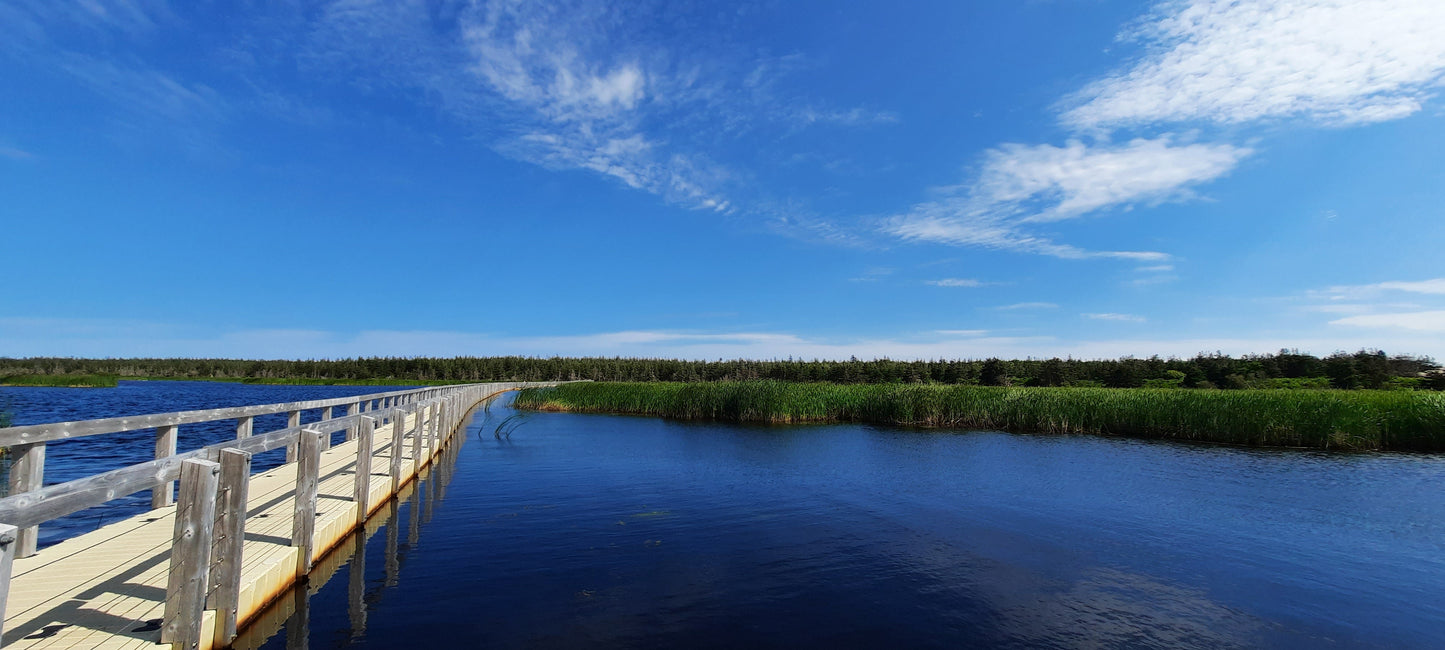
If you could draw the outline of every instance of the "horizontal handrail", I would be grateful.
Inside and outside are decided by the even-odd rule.
[[[287,447],[287,463],[295,463],[294,511],[289,546],[294,551],[295,567],[280,566],[279,585],[304,580],[317,557],[338,543],[336,525],[364,526],[370,513],[375,474],[371,470],[378,424],[390,421],[390,495],[421,472],[456,435],[465,435],[465,419],[472,409],[503,392],[531,386],[553,386],[559,382],[490,382],[322,400],[67,423],[68,427],[32,427],[30,434],[55,437],[30,439],[11,448],[21,481],[12,481],[13,494],[0,500],[0,537],[0,561],[0,613],[6,606],[12,558],[34,554],[39,524],[150,488],[152,511],[174,505],[174,523],[159,640],[182,648],[229,646],[241,622],[242,575],[248,495],[253,454]],[[155,426],[155,459],[59,484],[41,487],[47,441]],[[324,451],[332,445],[330,436],[341,430],[355,445],[330,467],[351,467],[354,510],[331,513],[331,520],[318,522]],[[237,418],[236,438],[176,454],[177,424]],[[289,413],[287,427],[253,436],[254,416],[285,411]],[[321,421],[300,424],[300,410],[324,409]],[[208,630],[202,623],[207,609],[215,611],[215,625]],[[379,399],[383,400],[375,410],[361,411],[360,405]],[[333,407],[349,406],[346,414],[331,418]],[[180,480],[179,500],[172,501],[173,482]],[[409,462],[403,446],[410,440]],[[354,452],[354,465],[344,456]]]
[[[29,444],[165,426],[171,426],[332,407],[395,397],[480,385],[481,383],[413,389],[339,398],[167,413],[42,424],[14,426],[0,429],[0,447]]]
[[[359,425],[362,417],[370,417],[379,421],[392,419],[403,413],[444,401],[461,389],[495,385],[503,392],[526,382],[489,382],[427,389],[437,391],[437,395],[405,404],[298,425],[244,438],[219,442],[190,451],[0,498],[0,522],[22,528],[30,527],[148,489],[167,484],[178,479],[184,462],[191,459],[218,461],[221,449],[231,448],[255,454],[281,448],[297,442],[303,430],[331,434]],[[293,405],[320,404],[320,408],[337,405],[334,400],[313,401],[242,408],[289,407],[270,412],[286,412]],[[342,399],[342,404],[414,393],[421,391],[404,391]],[[234,410],[217,409],[212,411],[196,411],[162,415],[180,415]],[[103,422],[110,420],[93,420],[78,423]],[[534,385],[555,385],[554,381]]]
[[[295,442],[303,430],[320,431],[324,434],[335,433],[359,422],[362,417],[386,419],[405,407],[390,407],[381,410],[296,426],[237,440],[229,440],[181,453],[6,497],[0,499],[0,521],[23,528],[33,526],[119,498],[174,481],[179,478],[182,464],[190,458],[217,462],[221,448],[234,448],[254,454],[281,448]],[[414,404],[429,404],[443,398],[435,398]]]

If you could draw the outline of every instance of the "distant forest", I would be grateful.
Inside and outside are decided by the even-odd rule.
[[[246,379],[470,381],[520,380],[673,381],[710,381],[767,379],[808,382],[863,383],[922,383],[1034,386],[1078,386],[1235,389],[1254,388],[1424,389],[1445,390],[1445,371],[1429,357],[1390,355],[1378,350],[1334,354],[1323,358],[1282,349],[1278,354],[1235,356],[1205,353],[1189,359],[1151,357],[1110,360],[1076,360],[1072,359],[896,361],[885,359],[867,361],[743,360],[698,361],[626,358],[535,358],[527,357],[367,358],[334,360],[260,361],[216,359],[144,359],[0,358],[0,375],[107,375],[161,379]]]

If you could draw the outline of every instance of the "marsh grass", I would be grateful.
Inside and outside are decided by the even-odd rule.
[[[1445,394],[1396,391],[1275,390],[1244,391],[1082,388],[1025,388],[917,385],[848,385],[767,381],[704,383],[580,383],[521,391],[513,405],[522,409],[638,414],[676,418],[770,423],[857,422],[916,427],[983,429],[1038,433],[1094,434],[1246,445],[1361,450],[1445,450]]]
[[[103,388],[112,388],[118,386],[118,375],[48,375],[24,374],[0,377],[0,386],[38,387]]]

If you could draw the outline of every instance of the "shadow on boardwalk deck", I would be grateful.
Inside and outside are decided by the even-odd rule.
[[[154,648],[160,637],[160,620],[164,611],[176,507],[169,506],[123,520],[41,550],[37,555],[14,560],[3,638],[4,648]],[[251,476],[243,556],[239,619],[242,632],[237,647],[263,642],[296,609],[295,596],[286,598],[295,579],[298,550],[290,545],[298,464],[293,463]],[[352,440],[322,451],[314,546],[318,556],[350,539],[354,545],[357,516],[353,495],[358,443]],[[396,508],[389,469],[392,442],[390,426],[375,431],[370,487],[372,511]],[[419,466],[431,461],[435,450],[423,448],[420,464],[412,457],[413,435],[403,438],[402,484],[426,472]],[[311,583],[320,586],[348,556],[344,549],[321,558],[312,568]],[[203,640],[210,640],[215,623],[213,611],[205,612]],[[373,516],[364,530],[373,534],[386,519]],[[443,450],[456,444],[452,436],[444,436]],[[416,431],[415,415],[403,429]]]

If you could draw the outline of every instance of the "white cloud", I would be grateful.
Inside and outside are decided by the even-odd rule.
[[[822,124],[828,124],[846,126],[855,126],[893,124],[899,122],[897,114],[885,111],[874,111],[861,108],[855,108],[843,110],[833,109],[823,109],[811,107],[796,108],[791,113],[791,119],[803,125]]]
[[[1064,123],[1100,137],[1118,126],[1152,127],[1189,120],[1231,124],[1296,115],[1335,125],[1396,119],[1416,112],[1445,75],[1445,2],[1434,0],[1268,0],[1181,0],[1161,3],[1134,36],[1145,44],[1146,54],[1122,70],[1094,82],[1062,101]],[[1192,198],[1192,188],[1226,175],[1254,150],[1230,144],[1177,144],[1166,136],[1114,145],[1069,141],[1065,146],[1005,144],[986,153],[979,175],[958,195],[918,205],[886,222],[885,231],[904,239],[1018,251],[1075,259],[1105,257],[1158,261],[1169,257],[1161,252],[1088,251],[1054,241],[1027,225],[1075,218],[1110,208],[1124,208]],[[1164,280],[1142,279],[1133,284],[1147,284]]]
[[[0,157],[9,158],[15,160],[28,160],[34,157],[32,153],[15,147],[11,147],[0,145]]]
[[[1178,276],[1174,275],[1162,274],[1132,279],[1127,283],[1131,286],[1140,287],[1169,283],[1178,280]]]
[[[853,282],[871,283],[880,281],[885,277],[889,276],[896,272],[896,268],[876,266],[865,269],[860,276],[849,278],[848,281]]]
[[[1399,281],[1383,282],[1373,286],[1386,290],[1390,290],[1439,295],[1445,295],[1445,277],[1413,282],[1403,282]]]
[[[674,99],[664,95],[678,83],[668,77],[666,55],[606,27],[619,21],[618,13],[600,6],[548,7],[519,3],[496,2],[462,16],[462,41],[473,77],[506,102],[514,134],[503,138],[496,147],[506,154],[553,169],[585,169],[618,179],[629,187],[653,193],[688,207],[725,212],[733,205],[723,192],[732,173],[701,155],[679,151],[648,135],[644,126],[651,104],[666,106]],[[486,110],[479,120],[495,119],[494,111]]]
[[[1426,334],[1413,338],[1402,336],[1291,336],[1283,338],[1150,339],[1063,340],[1052,336],[1004,337],[977,330],[942,330],[933,338],[819,338],[780,332],[701,332],[634,330],[563,336],[507,336],[473,332],[369,330],[351,333],[319,330],[245,330],[219,333],[174,325],[120,321],[0,318],[0,356],[155,357],[205,357],[283,359],[330,359],[363,356],[486,356],[490,355],[571,356],[591,355],[691,359],[745,358],[864,359],[886,357],[895,359],[1068,357],[1087,359],[1133,356],[1192,356],[1197,353],[1220,351],[1227,354],[1266,353],[1289,347],[1316,354],[1388,346],[1389,351],[1445,356],[1445,340],[1434,330],[1418,330]],[[1445,316],[1436,316],[1438,323],[1445,324]]]
[[[1056,242],[1032,230],[1040,223],[1068,219],[1107,209],[1191,198],[1190,187],[1224,175],[1253,150],[1229,145],[1175,144],[1167,136],[1155,139],[1137,139],[1121,145],[1088,145],[1076,140],[1063,146],[1007,144],[986,153],[977,179],[943,199],[914,205],[908,212],[886,220],[883,230],[903,239],[1027,252],[1070,259],[1111,258],[1158,262],[1170,259],[1168,254],[1149,251],[1091,251]]]
[[[1328,297],[1332,299],[1350,299],[1378,295],[1387,291],[1396,291],[1432,295],[1445,295],[1445,277],[1418,281],[1390,281],[1371,284],[1357,285],[1345,285],[1333,286],[1322,292],[1312,292],[1312,295]]]
[[[1060,306],[1056,304],[1047,302],[1022,302],[995,307],[993,309],[1003,311],[1028,310],[1043,309],[1054,309]]]
[[[1368,314],[1356,315],[1330,321],[1331,325],[1378,329],[1395,329],[1424,332],[1445,333],[1445,310]]]
[[[973,338],[985,336],[988,332],[987,330],[977,329],[951,330],[946,329],[944,330],[934,330],[934,333],[948,337],[954,337]]]
[[[1355,124],[1397,119],[1418,111],[1445,74],[1445,2],[1430,0],[1193,0],[1162,3],[1153,18],[1132,36],[1143,42],[1148,52],[1129,68],[1088,85],[1064,103],[1070,107],[1062,116],[1066,123],[1083,128],[1200,120],[1226,124],[1298,116],[1329,124]]]
[[[1007,144],[986,153],[983,170],[971,193],[992,208],[1011,214],[1022,214],[1025,222],[1045,222],[1073,218],[1108,207],[1189,198],[1188,187],[1215,179],[1231,171],[1238,161],[1252,153],[1251,149],[1226,145],[1188,144],[1175,146],[1167,136],[1155,139],[1135,139],[1123,145],[1087,145],[1075,139],[1064,146]]]
[[[1098,320],[1122,322],[1132,322],[1141,323],[1147,320],[1143,317],[1129,314],[1115,313],[1085,313],[1081,316],[1093,320]]]
[[[956,287],[973,288],[985,286],[989,284],[975,279],[961,278],[944,278],[942,279],[925,281],[925,283],[930,285],[942,287]]]

